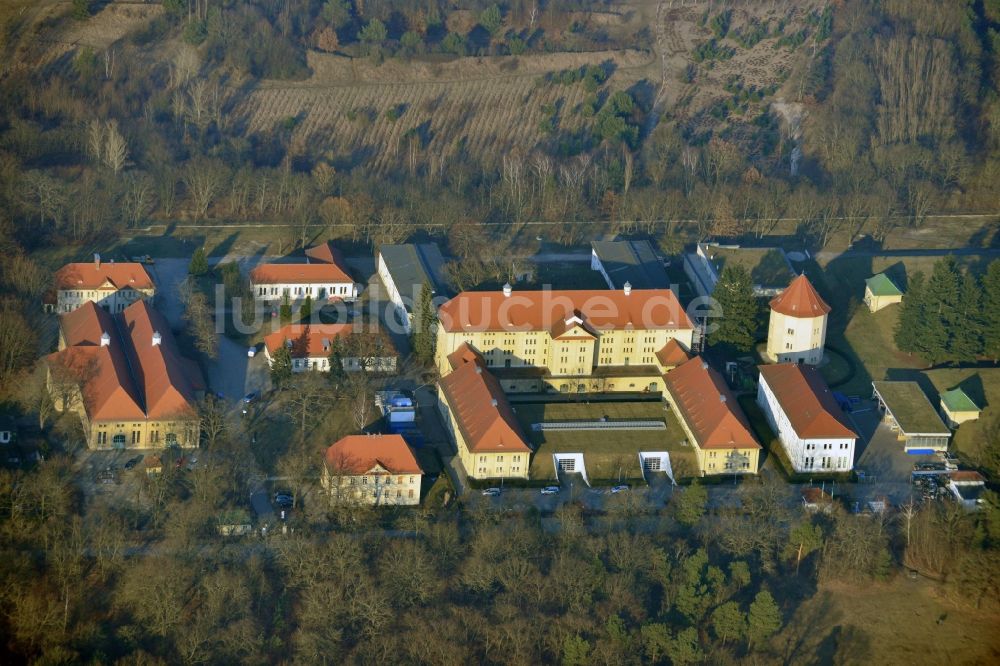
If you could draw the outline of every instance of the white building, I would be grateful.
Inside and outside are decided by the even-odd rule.
[[[445,292],[444,265],[445,261],[437,245],[431,243],[419,244],[385,245],[380,247],[377,257],[377,272],[386,290],[386,295],[396,308],[397,316],[406,334],[410,332],[414,310],[419,301],[421,291],[425,284],[429,286],[432,295],[442,296]]]
[[[771,361],[779,363],[802,363],[816,365],[822,362],[828,314],[832,308],[823,301],[804,274],[796,277],[782,293],[770,301],[770,313],[766,354]]]
[[[57,313],[67,313],[72,311],[91,300],[107,312],[114,313],[121,312],[131,304],[141,299],[148,300],[153,298],[155,291],[153,280],[142,264],[130,263],[102,262],[99,254],[94,254],[94,263],[71,263],[62,267],[55,275],[56,300],[55,309]]]
[[[400,435],[353,435],[342,438],[328,448],[325,454],[321,478],[321,484],[329,494],[332,503],[380,505],[418,505],[420,500],[422,470],[411,449]]]
[[[290,324],[265,337],[265,356],[270,367],[277,350],[284,344],[291,352],[293,372],[303,372],[307,370],[326,372],[330,371],[330,356],[334,346],[334,340],[339,340],[342,363],[344,371],[361,371],[390,373],[396,370],[397,354],[390,339],[380,330],[354,334],[351,324]]]
[[[269,305],[282,305],[287,297],[289,303],[301,302],[308,296],[318,304],[327,301],[355,301],[359,294],[359,287],[350,276],[341,255],[328,243],[306,249],[306,263],[286,263],[264,264],[253,269],[250,274],[251,287],[255,298]]]
[[[853,468],[857,435],[847,422],[841,409],[817,370],[813,367],[797,364],[759,365],[760,375],[757,400],[773,430],[777,433],[787,456],[795,472],[847,472]]]

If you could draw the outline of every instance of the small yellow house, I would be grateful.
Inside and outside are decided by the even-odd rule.
[[[866,284],[864,300],[870,311],[874,313],[892,304],[900,303],[904,294],[891,279],[884,273],[881,273],[865,280]]]
[[[942,416],[950,427],[954,428],[965,422],[978,420],[981,409],[960,386],[940,394],[940,409]]]

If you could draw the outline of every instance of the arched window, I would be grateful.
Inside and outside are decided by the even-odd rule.
[[[177,441],[177,434],[168,432],[165,437],[165,441],[167,446],[176,446],[178,442]]]
[[[125,448],[126,441],[126,437],[124,433],[120,433],[113,436],[113,444],[114,448]]]

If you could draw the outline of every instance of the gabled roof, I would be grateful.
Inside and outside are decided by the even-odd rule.
[[[90,420],[124,420],[154,418],[186,418],[194,416],[197,387],[203,385],[197,367],[180,355],[166,319],[144,301],[136,301],[118,315],[111,315],[90,302],[59,318],[66,348],[46,357],[55,372],[68,373],[74,381],[82,385],[84,408]],[[107,346],[101,346],[100,338],[105,331],[111,340]],[[159,333],[160,344],[153,345],[154,333]]]
[[[474,363],[486,368],[485,361],[480,353],[467,342],[463,342],[451,353],[447,357],[450,367],[454,370],[463,365],[470,363]]]
[[[670,283],[666,272],[648,240],[626,240],[624,241],[592,241],[592,251],[598,257],[605,272],[613,284],[613,288],[622,288],[627,281],[635,289],[655,289],[668,288]]]
[[[719,373],[710,368],[698,355],[664,375],[665,386],[680,414],[702,449],[757,449],[761,448],[750,428],[750,424],[733,394]]]
[[[333,444],[325,451],[324,460],[329,472],[337,474],[363,475],[380,467],[391,474],[424,474],[412,450],[402,437],[396,433],[389,435],[352,435],[344,437]]]
[[[901,296],[903,293],[889,277],[884,273],[880,273],[865,280],[868,289],[874,296]]]
[[[470,451],[475,452],[531,452],[526,438],[497,379],[492,374],[477,363],[465,363],[440,380],[439,384]]]
[[[675,367],[681,365],[689,360],[691,356],[681,343],[675,338],[671,338],[665,345],[665,346],[656,352],[656,356],[661,366],[666,367]]]
[[[564,331],[567,318],[578,316],[590,331],[645,329],[692,329],[693,325],[672,291],[666,289],[654,290],[633,290],[628,295],[622,290],[561,290],[515,291],[508,297],[501,291],[463,292],[442,305],[438,312],[439,320],[447,332],[483,331]]]
[[[346,265],[341,252],[330,242],[326,242],[306,249],[305,254],[309,263],[333,264],[339,266],[346,273]]]
[[[758,366],[762,379],[767,384],[797,435],[802,439],[831,438],[849,438],[856,439],[857,435],[846,421],[843,412],[817,369],[807,365],[785,363]]]
[[[353,325],[344,323],[342,324],[288,324],[275,332],[265,336],[264,342],[269,354],[273,355],[287,341],[292,342],[291,353],[293,358],[324,357],[330,354],[333,339],[350,335]]]
[[[71,263],[64,266],[55,273],[55,283],[57,289],[97,289],[108,283],[116,289],[128,287],[135,289],[146,289],[153,288],[153,281],[143,265],[138,263],[91,262],[87,263]]]
[[[940,398],[943,405],[952,413],[961,412],[979,412],[980,408],[964,390],[959,386],[941,394]]]
[[[353,284],[353,280],[345,270],[336,264],[322,263],[307,264],[303,263],[284,263],[280,264],[266,264],[258,266],[251,271],[250,276],[251,282],[255,284],[340,284],[349,283]]]
[[[805,275],[802,274],[792,280],[788,287],[779,295],[769,302],[771,310],[787,316],[799,318],[811,318],[825,315],[831,311],[830,306],[821,298]]]

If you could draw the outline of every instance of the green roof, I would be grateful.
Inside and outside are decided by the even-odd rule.
[[[941,394],[941,401],[950,412],[954,413],[959,412],[980,411],[980,409],[975,403],[959,386]]]
[[[875,296],[901,296],[903,293],[883,272],[865,280],[869,290]]]
[[[950,430],[944,423],[918,384],[913,381],[874,381],[872,385],[904,435],[950,435]]]

